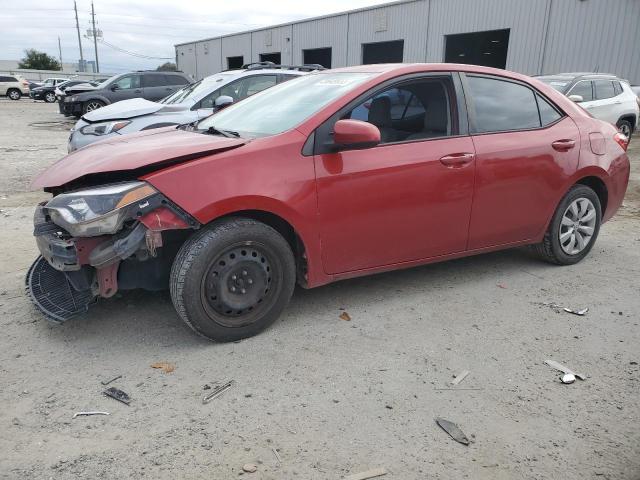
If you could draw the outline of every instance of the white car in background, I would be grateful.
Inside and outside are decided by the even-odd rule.
[[[565,95],[585,109],[594,117],[608,122],[616,126],[623,134],[629,138],[637,127],[640,114],[640,100],[627,81],[610,74],[588,73],[559,73],[561,74],[539,76],[535,78],[548,84]]]
[[[322,68],[318,65],[289,66],[277,65],[267,62],[245,65],[242,69],[225,71],[212,75],[185,87],[157,102],[153,102],[140,98],[121,101],[87,113],[80,118],[72,130],[69,138],[68,151],[72,152],[91,143],[110,137],[156,128],[193,123],[209,116],[217,110],[279,83]]]

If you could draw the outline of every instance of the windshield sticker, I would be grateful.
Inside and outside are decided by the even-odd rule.
[[[564,82],[552,81],[548,83],[553,86],[566,86],[568,82]]]
[[[329,78],[323,79],[315,83],[317,84],[314,85],[320,85],[343,86],[347,85],[358,79],[354,78],[337,78],[333,77],[335,78]]]

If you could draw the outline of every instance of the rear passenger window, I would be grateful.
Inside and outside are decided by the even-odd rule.
[[[548,102],[543,98],[539,95],[536,95],[536,99],[537,101],[540,114],[540,119],[542,126],[546,126],[560,119],[562,115]]]
[[[164,86],[170,84],[166,80],[165,75],[157,74],[153,74],[151,75],[144,75],[144,87],[159,87]]]
[[[511,82],[483,77],[467,76],[475,111],[475,132],[480,133],[530,129],[540,127],[540,118],[534,93],[530,88]]]
[[[594,83],[596,95],[596,99],[600,100],[614,97],[616,95],[614,89],[613,82],[609,80],[595,80]]]
[[[181,75],[169,74],[164,76],[168,77],[167,78],[167,85],[185,85],[189,83],[187,79]]]

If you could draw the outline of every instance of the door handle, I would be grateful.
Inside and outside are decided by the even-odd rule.
[[[137,89],[133,91],[136,93],[140,93],[143,91],[141,89]]]
[[[570,139],[561,139],[563,140],[559,140],[555,141],[551,144],[554,149],[562,152],[567,151],[575,147],[575,141]]]
[[[173,89],[170,87],[167,87],[164,89],[168,91],[171,90]]]
[[[471,162],[475,157],[474,153],[456,153],[441,157],[440,162],[445,166],[453,168],[458,167],[462,167],[467,164]]]

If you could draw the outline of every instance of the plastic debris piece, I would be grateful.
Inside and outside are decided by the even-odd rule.
[[[101,381],[101,383],[104,387],[105,386],[123,377],[121,376],[123,375],[118,375],[110,379],[105,381]]]
[[[152,364],[151,363],[151,367],[155,369],[160,369],[165,373],[170,373],[174,371],[176,367],[172,364],[167,362],[157,362]]]
[[[278,462],[278,463],[282,463],[282,460],[276,448],[272,448],[272,450]]]
[[[225,392],[230,389],[235,382],[231,379],[230,381],[220,386],[215,388],[210,392],[204,395],[202,399],[203,404],[207,404],[212,400],[220,396]]]
[[[257,471],[257,466],[254,464],[245,464],[242,468],[244,472],[251,473],[253,473]]]
[[[105,395],[123,403],[129,406],[131,400],[128,394],[121,390],[114,387],[111,387],[103,392]]]
[[[464,445],[469,445],[470,441],[458,426],[454,423],[445,419],[438,417],[436,420],[437,424],[446,432],[456,441]]]
[[[577,373],[573,371],[567,367],[553,360],[546,359],[545,363],[551,367],[566,374],[572,374],[577,378],[581,380],[586,380],[586,375],[578,373]]]
[[[387,473],[386,469],[379,467],[363,472],[349,475],[343,480],[365,480],[382,476],[386,475]]]
[[[589,310],[589,308],[588,307],[578,310],[576,310],[566,307],[565,306],[564,311],[575,315],[582,316],[584,316]]]
[[[452,385],[457,385],[463,381],[469,374],[470,373],[468,370],[464,370],[456,376],[454,378],[451,382]]]
[[[109,412],[95,411],[88,411],[84,412],[78,412],[73,415],[73,419],[74,419],[80,416],[84,416],[103,415],[110,415],[110,413]]]
[[[339,316],[340,319],[346,321],[351,321],[351,319],[350,315],[346,312],[342,312]]]
[[[565,373],[561,378],[561,382],[564,384],[571,384],[575,382],[576,378],[574,374],[572,373]]]

